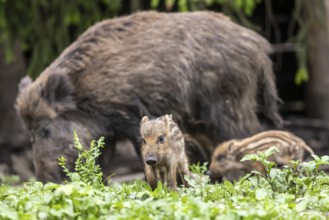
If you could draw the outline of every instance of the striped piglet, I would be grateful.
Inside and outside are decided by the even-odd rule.
[[[279,165],[289,165],[289,160],[303,160],[305,151],[311,154],[314,154],[313,150],[300,138],[289,132],[276,130],[268,130],[270,131],[265,131],[244,139],[236,140],[235,139],[227,141],[219,145],[214,151],[212,157],[210,166],[207,172],[210,176],[212,180],[216,180],[222,177],[223,179],[233,180],[237,179],[248,172],[255,170],[261,172],[265,172],[263,165],[259,162],[254,162],[248,161],[243,162],[239,161],[247,154],[254,154],[260,151],[265,151],[271,147],[275,147],[280,151],[270,156],[269,160],[275,162]]]

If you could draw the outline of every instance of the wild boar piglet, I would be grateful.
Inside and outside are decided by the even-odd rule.
[[[313,150],[300,138],[289,132],[276,130],[268,130],[270,131],[265,131],[244,139],[226,141],[218,146],[213,153],[211,163],[208,171],[207,172],[213,180],[221,178],[232,180],[237,179],[248,172],[255,170],[262,172],[265,172],[263,165],[259,162],[253,162],[249,161],[241,162],[240,160],[246,155],[268,150],[271,147],[275,147],[280,151],[270,156],[269,160],[275,162],[279,165],[289,165],[289,161],[294,160],[303,160],[305,150],[310,154],[314,154]]]
[[[144,162],[146,178],[152,189],[156,189],[158,181],[160,181],[164,184],[166,184],[170,187],[175,189],[177,185],[176,176],[179,173],[186,188],[188,185],[184,178],[184,175],[190,175],[188,167],[188,159],[185,152],[185,144],[183,135],[177,124],[173,120],[171,115],[165,115],[158,118],[150,120],[147,116],[143,117],[141,121],[141,125],[140,129],[142,141],[142,158]]]

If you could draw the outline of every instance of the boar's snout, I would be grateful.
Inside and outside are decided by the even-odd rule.
[[[206,175],[208,175],[212,183],[219,182],[223,181],[222,180],[222,176],[218,173],[215,171],[213,171],[210,169],[206,171],[205,174]]]
[[[154,156],[148,156],[146,159],[146,163],[151,166],[156,165],[157,161],[157,158]]]
[[[46,160],[42,160],[42,161],[34,165],[35,167],[35,173],[38,180],[44,183],[46,183],[50,181],[53,182],[58,183],[62,182],[65,176],[63,172],[61,172],[61,170],[57,162],[48,161],[47,165],[43,162]]]
[[[219,175],[215,172],[214,172],[209,169],[209,171],[208,169],[205,173],[206,176],[207,174],[210,178],[212,180],[217,178],[221,176]]]
[[[210,170],[208,170],[204,173],[207,175],[212,176],[212,174]]]

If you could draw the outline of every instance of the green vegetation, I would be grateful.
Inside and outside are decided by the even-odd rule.
[[[78,157],[75,163],[75,172],[70,172],[66,167],[66,160],[63,156],[59,158],[59,164],[63,169],[64,172],[67,176],[71,182],[77,182],[81,181],[87,184],[97,188],[102,188],[104,185],[102,181],[103,174],[99,165],[96,163],[96,159],[101,155],[100,148],[104,148],[104,137],[102,137],[98,140],[96,145],[95,141],[92,141],[89,149],[84,149],[80,142],[76,132],[74,132],[74,145],[78,152]]]
[[[79,158],[76,162],[75,171],[71,172],[65,168],[65,159],[61,158],[60,163],[69,179],[65,184],[28,182],[20,186],[10,186],[3,183],[0,187],[0,219],[295,219],[327,219],[329,207],[329,176],[319,171],[320,165],[329,164],[329,156],[319,157],[313,156],[314,160],[301,163],[297,161],[292,162],[292,167],[285,167],[279,170],[274,163],[266,160],[277,149],[271,149],[267,152],[256,155],[247,155],[244,160],[260,161],[266,168],[267,172],[265,175],[255,172],[249,174],[234,183],[226,181],[221,184],[210,184],[208,179],[201,174],[206,170],[205,166],[195,165],[191,167],[196,177],[189,181],[191,188],[181,188],[176,191],[171,191],[161,184],[153,192],[145,181],[136,181],[131,184],[116,184],[106,185],[102,183],[101,178],[102,173],[95,161],[103,144],[103,139],[92,143],[89,149],[84,150],[75,134],[75,145],[79,152]]]

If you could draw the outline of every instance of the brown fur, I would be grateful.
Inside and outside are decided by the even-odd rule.
[[[192,132],[195,122],[202,121],[206,125],[200,133],[213,143],[244,136],[256,132],[260,127],[256,113],[258,109],[268,116],[275,124],[280,125],[281,121],[277,107],[278,98],[274,82],[274,77],[268,55],[270,48],[269,43],[256,33],[234,23],[221,14],[210,12],[174,13],[141,12],[129,16],[103,21],[91,27],[64,51],[34,82],[29,84],[23,83],[16,104],[17,111],[27,126],[34,141],[33,145],[37,179],[44,181],[61,181],[60,169],[56,166],[58,156],[65,155],[72,163],[77,155],[75,151],[68,146],[72,145],[72,133],[75,129],[85,145],[92,139],[106,136],[108,146],[113,146],[118,139],[130,139],[138,152],[140,144],[137,139],[139,132],[139,123],[143,115],[158,116],[170,112],[185,134]]]
[[[253,154],[259,151],[265,151],[271,147],[276,147],[280,151],[270,156],[269,160],[275,162],[280,165],[289,165],[289,161],[294,160],[298,160],[302,161],[306,150],[309,154],[314,154],[313,150],[308,146],[306,144],[303,140],[291,133],[286,131],[271,130],[256,134],[256,135],[240,140],[232,140],[222,143],[214,151],[208,173],[212,179],[218,179],[219,177],[223,177],[227,179],[227,175],[231,178],[236,179],[242,175],[253,170],[256,170],[260,172],[265,172],[264,168],[262,164],[258,162],[252,162],[248,161],[244,162],[239,162],[246,154]],[[231,174],[239,171],[236,176]]]
[[[185,151],[184,137],[178,126],[172,119],[172,115],[164,115],[164,116],[151,120],[149,120],[147,116],[143,117],[140,130],[142,139],[142,157],[144,162],[146,178],[152,189],[154,190],[157,186],[158,181],[160,181],[164,184],[168,184],[168,186],[175,189],[177,184],[176,177],[177,173],[180,174],[183,183],[186,187],[188,185],[184,178],[184,175],[190,175],[188,167],[188,160]]]

